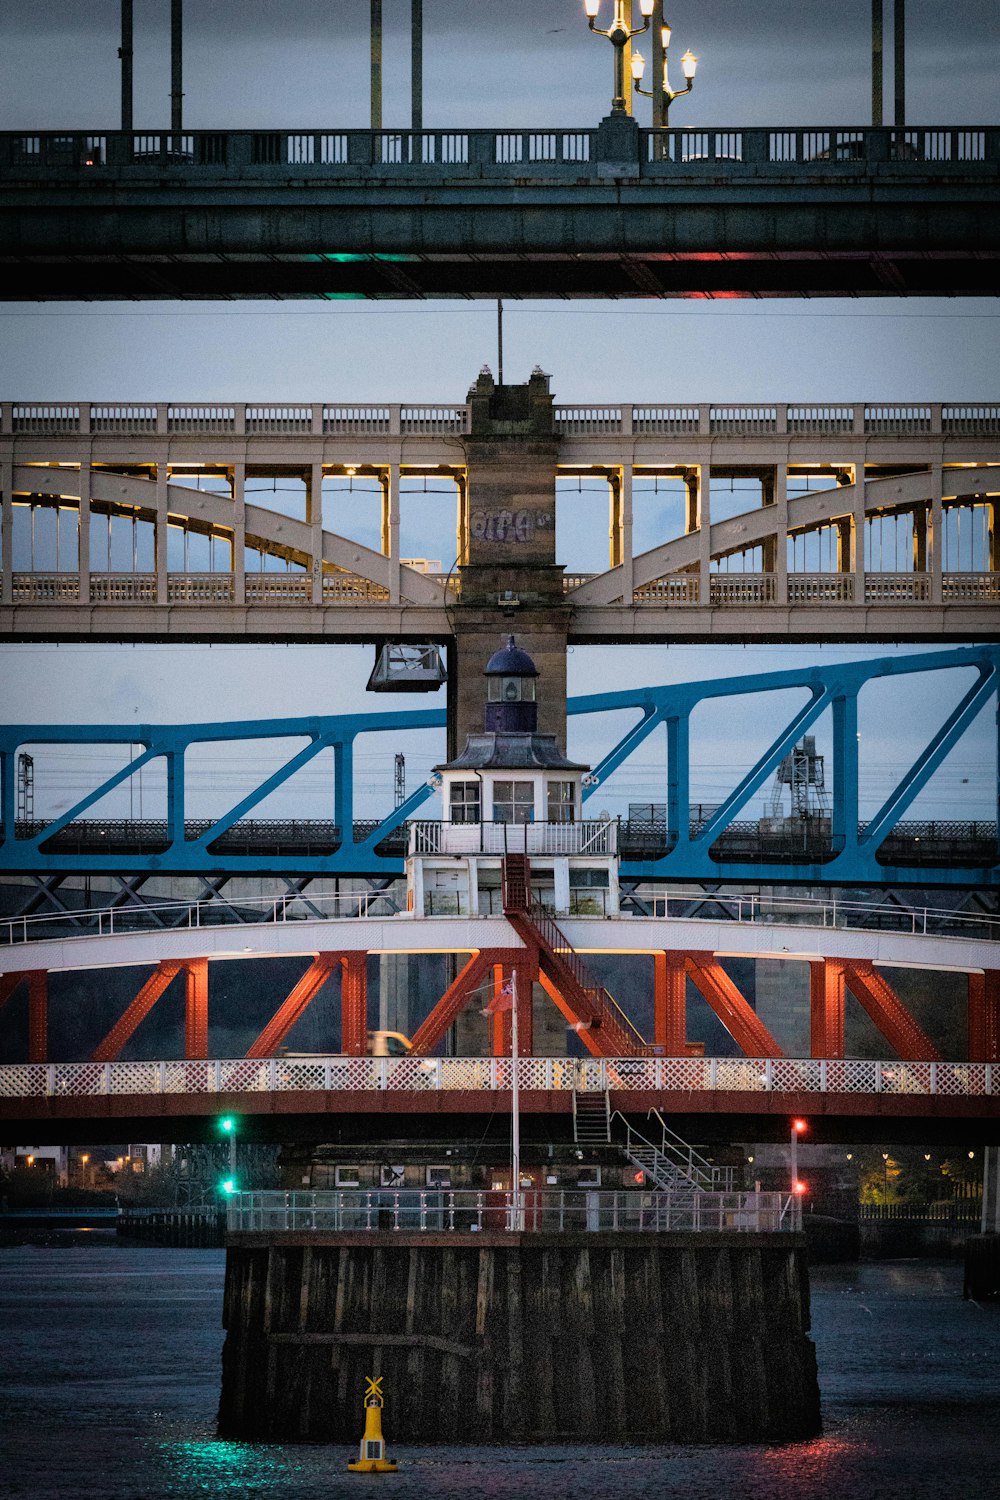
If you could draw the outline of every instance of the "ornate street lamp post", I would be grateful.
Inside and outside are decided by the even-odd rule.
[[[666,127],[669,123],[669,109],[674,100],[692,92],[698,59],[689,49],[681,58],[681,66],[686,82],[686,87],[675,91],[670,88],[668,65],[668,51],[671,34],[671,26],[664,24],[660,29],[662,53],[662,77],[659,85],[647,90],[640,86],[645,68],[645,58],[637,52],[632,54],[631,63],[635,92],[653,99],[653,125]]]
[[[601,29],[595,24],[600,8],[601,0],[584,0],[585,12],[588,18],[589,29],[597,35],[606,37],[614,46],[614,95],[612,103],[612,112],[627,113],[625,90],[626,77],[625,68],[625,49],[630,41],[647,30],[654,6],[654,0],[639,0],[640,11],[644,19],[641,27],[635,29],[631,28],[631,0],[614,0],[614,16],[609,29]]]

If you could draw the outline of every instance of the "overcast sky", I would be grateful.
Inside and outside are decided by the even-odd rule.
[[[524,379],[536,362],[552,373],[557,399],[564,401],[995,401],[1000,304],[985,300],[885,301],[731,303],[513,304],[507,307],[505,365],[509,379]],[[0,394],[4,399],[460,401],[482,362],[495,363],[495,312],[492,304],[147,305],[0,306]],[[15,721],[188,720],[372,708],[363,690],[372,652],[365,648],[28,648],[3,652],[5,717]],[[669,9],[676,51],[690,47],[700,58],[696,90],[676,106],[673,124],[865,124],[870,106],[870,0],[679,1]],[[193,127],[268,125],[357,126],[368,124],[366,4],[358,0],[186,0],[185,121]],[[611,91],[611,48],[588,35],[579,0],[425,0],[427,126],[588,125],[605,113]],[[117,0],[3,0],[0,4],[0,128],[115,127],[119,100]],[[946,10],[928,0],[909,0],[907,117],[921,124],[996,123],[1000,24],[995,0],[955,0]],[[813,651],[706,647],[572,653],[569,676],[574,690],[801,664]],[[136,124],[162,128],[169,112],[168,0],[136,0]],[[884,702],[863,742],[875,789],[916,744],[928,712],[945,701],[935,693]],[[956,753],[937,807],[961,816],[990,814],[995,741],[986,732]],[[407,0],[386,0],[386,124],[405,124],[409,110]],[[716,796],[736,774],[731,731],[713,737],[696,795]],[[388,803],[391,745],[369,764]],[[634,795],[655,800],[652,752]],[[432,762],[437,747],[413,744],[413,768]],[[595,758],[601,747],[592,739],[576,749]],[[858,654],[831,645],[825,659]]]
[[[695,93],[676,106],[676,124],[864,124],[870,117],[871,0],[678,0],[667,7],[676,56],[689,47],[701,59]],[[359,0],[185,0],[185,122],[194,127],[365,125],[368,119],[368,4]],[[428,126],[585,125],[605,112],[611,93],[611,47],[588,33],[580,0],[425,0],[425,122]],[[12,127],[112,126],[118,113],[118,0],[5,0],[0,7],[0,106]],[[1000,15],[994,0],[907,0],[907,93],[909,118],[925,124],[984,123],[995,118]],[[136,125],[160,127],[169,119],[169,0],[135,0]],[[410,0],[385,0],[385,123],[406,124],[409,110],[408,31]],[[891,0],[886,0],[886,54],[891,54]],[[612,0],[602,0],[601,24],[607,25]],[[893,87],[886,71],[887,109]]]

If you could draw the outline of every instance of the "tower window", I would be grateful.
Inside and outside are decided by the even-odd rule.
[[[478,824],[481,819],[481,808],[480,785],[479,780],[452,782],[450,793],[450,819],[453,824]]]
[[[495,822],[524,824],[534,821],[534,784],[530,781],[496,781],[494,785],[493,800],[493,817]]]
[[[574,782],[567,780],[550,780],[547,785],[547,817],[549,822],[573,822],[575,814],[575,791]]]
[[[488,680],[488,700],[492,702],[534,702],[536,684],[534,678],[490,676]]]

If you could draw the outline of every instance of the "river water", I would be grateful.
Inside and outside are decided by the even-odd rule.
[[[0,1251],[0,1496],[50,1500],[187,1500],[207,1496],[246,1500],[338,1500],[372,1484],[401,1497],[543,1497],[554,1500],[663,1500],[806,1500],[986,1500],[1000,1493],[1000,1307],[962,1302],[960,1266],[912,1261],[819,1269],[813,1272],[813,1319],[823,1395],[825,1434],[816,1441],[790,1446],[684,1447],[405,1448],[398,1451],[400,1472],[380,1479],[346,1473],[347,1452],[338,1448],[223,1443],[214,1437],[221,1345],[223,1253],[95,1245],[84,1248],[17,1248]]]

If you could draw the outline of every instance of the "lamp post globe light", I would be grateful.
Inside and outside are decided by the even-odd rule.
[[[631,59],[634,92],[653,99],[653,126],[667,127],[669,123],[669,109],[674,100],[692,92],[698,60],[689,48],[681,57],[681,68],[686,81],[685,87],[677,91],[670,88],[668,54],[672,28],[665,24],[659,29],[662,53],[662,75],[659,85],[649,89],[641,88],[641,82],[645,68],[645,58],[638,52],[633,53]]]
[[[641,27],[633,29],[631,25],[631,0],[613,0],[614,12],[611,24],[606,30],[596,26],[596,20],[600,10],[601,0],[583,0],[590,30],[597,35],[605,37],[612,43],[614,50],[614,95],[612,103],[612,112],[627,113],[625,90],[625,49],[632,39],[648,30],[654,7],[655,0],[639,0],[639,8],[644,19]]]

